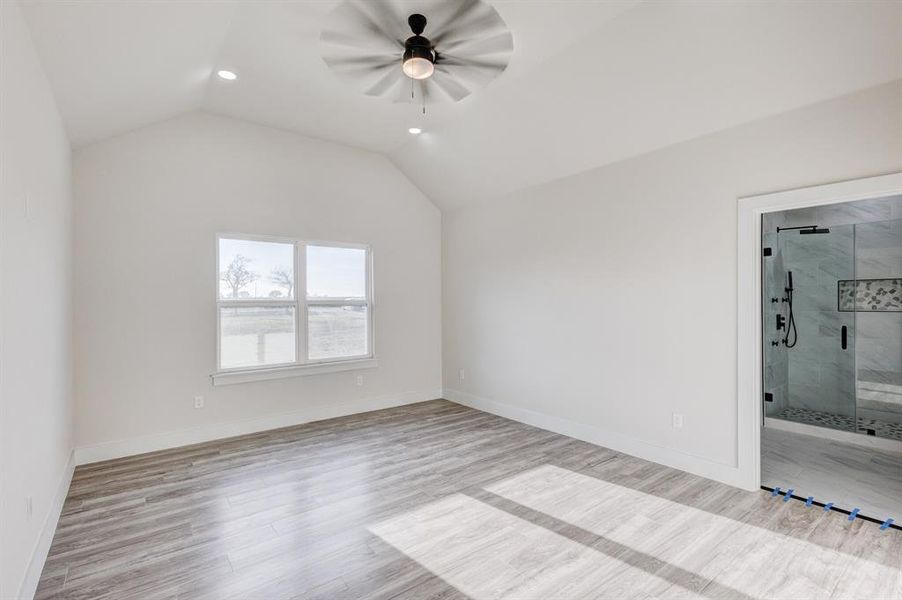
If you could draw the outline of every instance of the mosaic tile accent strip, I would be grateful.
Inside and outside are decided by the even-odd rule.
[[[902,312],[902,278],[841,280],[837,282],[838,310],[842,312],[869,311]]]
[[[785,408],[776,418],[818,426],[851,431],[855,429],[860,433],[866,434],[869,429],[874,430],[877,437],[889,438],[902,440],[902,423],[894,423],[871,419],[857,418],[857,426],[854,417],[799,408]]]

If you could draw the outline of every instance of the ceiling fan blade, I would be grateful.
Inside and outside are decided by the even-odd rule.
[[[443,45],[456,43],[472,39],[478,39],[492,36],[506,30],[506,25],[494,8],[484,2],[479,2],[461,18],[455,19],[434,28],[433,34],[428,37],[439,50]]]
[[[442,70],[437,67],[435,72],[430,79],[435,85],[456,102],[462,99],[470,94],[470,90],[460,83],[455,80],[452,75],[447,72]]]
[[[428,84],[430,83],[428,79],[419,81],[419,88],[424,104],[431,104],[434,99],[434,95],[431,90],[432,86]]]
[[[325,30],[321,33],[320,39],[322,43],[358,50],[370,51],[377,50],[381,52],[402,52],[404,47],[400,41],[387,38],[381,35],[370,35],[362,37],[361,36],[341,31]]]
[[[400,64],[400,58],[392,56],[346,56],[344,57],[324,57],[323,59],[329,67],[345,70],[367,68],[379,69],[391,65]]]
[[[410,103],[413,99],[413,87],[412,82],[414,81],[405,77],[405,80],[399,85],[393,101],[395,104],[404,103]]]
[[[506,60],[499,59],[495,60],[487,59],[474,59],[442,54],[436,64],[443,67],[463,67],[499,73],[505,70],[508,63]]]
[[[371,96],[381,96],[387,93],[393,86],[397,84],[399,80],[403,75],[400,68],[389,68],[386,72],[378,81],[365,91],[365,94]]]
[[[509,31],[505,31],[487,38],[478,39],[474,38],[444,42],[438,50],[440,52],[462,52],[468,55],[475,55],[492,54],[502,52],[509,52],[513,50],[513,36]]]
[[[400,36],[405,35],[404,27],[406,23],[406,17],[396,14],[394,7],[384,0],[368,0],[364,1],[348,0],[339,7],[342,11],[347,13],[347,17],[364,29],[394,43],[403,47],[403,40]]]
[[[445,32],[449,30],[454,24],[461,23],[468,19],[480,10],[482,4],[480,0],[460,0],[449,13],[443,16],[439,15],[433,24],[427,24],[427,31],[434,34],[425,33],[433,42]]]

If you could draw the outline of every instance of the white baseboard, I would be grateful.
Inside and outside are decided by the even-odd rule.
[[[74,450],[70,455],[60,480],[49,510],[44,519],[39,537],[35,544],[25,575],[21,583],[16,597],[22,599],[33,599],[46,561],[73,475],[75,467]]]
[[[735,466],[719,463],[712,460],[654,444],[612,432],[590,425],[493,400],[478,397],[461,391],[445,388],[442,397],[453,402],[587,442],[737,487],[748,489],[747,478],[742,477],[739,469]]]
[[[402,393],[331,404],[324,404],[297,411],[263,416],[251,419],[206,425],[192,428],[78,447],[75,451],[75,464],[79,465],[190,445],[241,435],[307,423],[332,418],[441,398],[441,390],[428,390]]]

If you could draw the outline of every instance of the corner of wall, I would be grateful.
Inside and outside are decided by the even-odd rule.
[[[43,521],[38,538],[35,543],[25,574],[17,594],[16,598],[34,598],[40,579],[52,542],[74,473],[76,467],[74,449],[70,454],[59,480],[50,508]]]
[[[593,444],[733,486],[744,489],[752,489],[738,467],[712,461],[708,459],[646,442],[633,437],[606,431],[598,427],[520,407],[505,402],[480,397],[454,389],[444,388],[443,397],[449,401]]]

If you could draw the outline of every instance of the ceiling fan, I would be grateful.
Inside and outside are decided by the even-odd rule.
[[[417,2],[382,0],[345,0],[332,12],[330,25],[322,31],[321,40],[324,61],[333,70],[358,82],[368,96],[387,96],[394,92],[396,101],[411,101],[416,99],[416,89],[423,104],[445,99],[457,102],[467,96],[475,89],[485,85],[506,69],[513,46],[513,37],[497,11],[483,0],[430,0]]]

